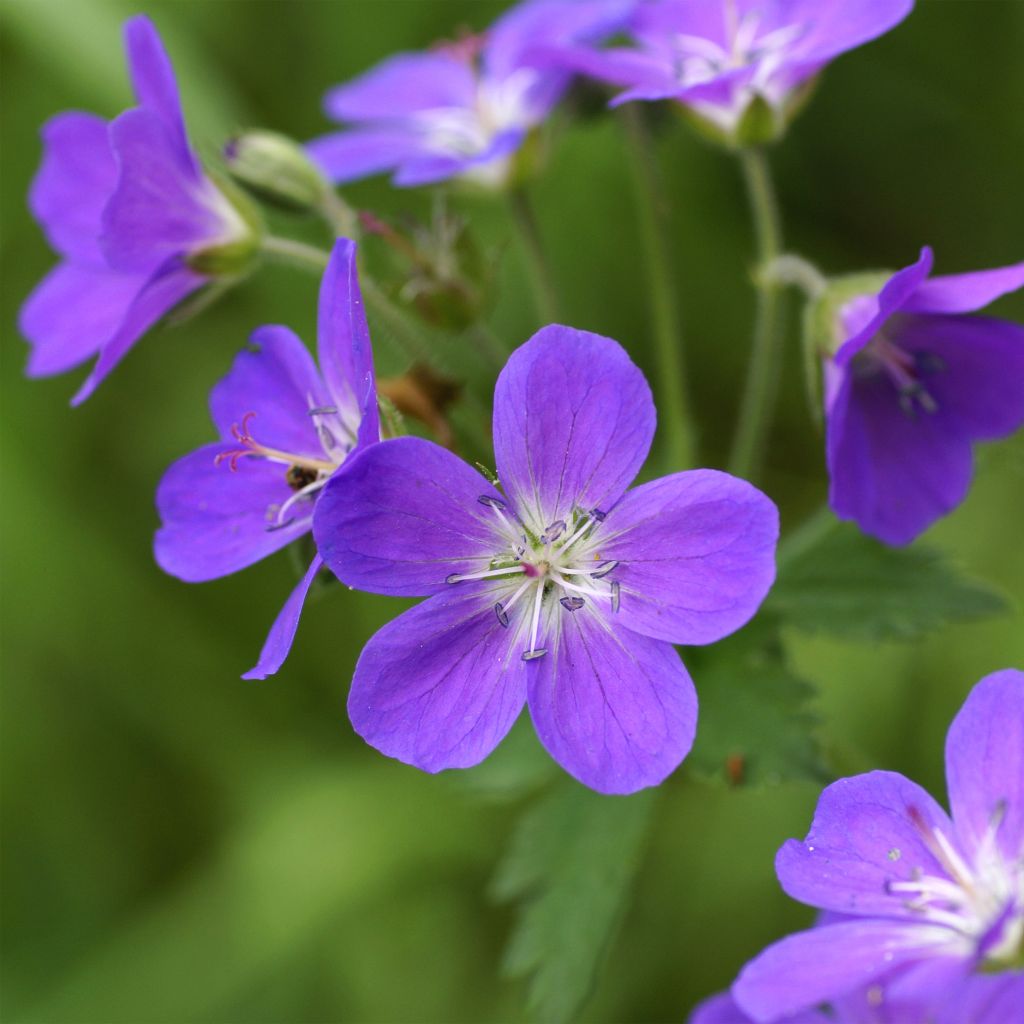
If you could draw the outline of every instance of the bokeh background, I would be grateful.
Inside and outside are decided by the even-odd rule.
[[[316,280],[289,269],[265,270],[196,321],[151,335],[85,407],[71,411],[72,378],[26,381],[16,310],[53,259],[24,205],[45,117],[69,107],[114,114],[128,102],[118,23],[137,10],[153,16],[174,58],[195,137],[211,150],[234,128],[260,124],[306,138],[325,130],[320,94],[396,49],[421,47],[463,25],[483,28],[503,4],[443,0],[230,3],[0,0],[0,77],[2,358],[3,1020],[28,1022],[521,1021],[525,984],[499,972],[514,913],[489,897],[490,878],[521,810],[519,801],[484,799],[463,776],[429,777],[379,756],[354,735],[343,712],[348,682],[361,645],[400,605],[336,589],[307,607],[294,652],[280,675],[264,683],[241,682],[294,576],[285,554],[229,579],[193,588],[161,574],[150,557],[154,486],[170,461],[211,437],[204,401],[253,326],[282,321],[313,338]],[[927,241],[945,273],[1018,261],[1024,254],[1024,5],[1016,0],[926,2],[892,34],[837,61],[786,141],[773,153],[789,245],[834,272],[905,265]],[[684,768],[664,787],[632,900],[580,1019],[590,1022],[679,1020],[765,943],[811,919],[776,888],[771,856],[784,838],[805,833],[819,788],[810,782],[747,790],[690,778]],[[969,501],[927,537],[962,568],[1008,592],[1014,610],[994,620],[950,628],[919,642],[867,647],[792,636],[796,667],[820,688],[813,705],[822,741],[836,769],[897,768],[942,793],[943,732],[970,686],[987,671],[1024,662],[1024,449],[1020,438],[982,450]],[[664,116],[657,136],[706,466],[723,465],[749,345],[752,243],[738,173],[730,159]],[[569,323],[618,337],[649,372],[654,368],[640,247],[620,123],[606,115],[562,126],[534,195]],[[821,442],[805,411],[794,337],[765,483],[790,528],[825,497]],[[486,246],[503,250],[492,327],[512,347],[536,328],[517,251],[500,203],[455,197]],[[427,198],[376,181],[349,190],[351,201],[387,214],[427,210]],[[1003,300],[994,312],[1024,320],[1024,294]],[[381,350],[382,373],[401,371],[401,358]]]

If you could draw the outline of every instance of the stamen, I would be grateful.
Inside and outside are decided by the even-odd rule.
[[[509,618],[501,602],[496,602],[494,605],[494,610],[500,625],[504,628],[508,628],[509,624]]]
[[[514,593],[507,601],[502,602],[503,610],[507,613],[532,584],[534,582],[528,576]]]
[[[560,537],[566,528],[566,522],[559,520],[547,527],[539,539],[539,543],[546,545],[551,543]]]
[[[232,424],[231,433],[241,444],[242,448],[217,454],[214,461],[218,465],[227,458],[231,471],[237,471],[238,459],[249,456],[257,456],[289,466],[300,466],[319,472],[332,473],[339,463],[290,453],[263,445],[254,439],[249,429],[249,424],[256,414],[248,411],[242,418],[241,424]]]
[[[523,653],[521,657],[523,661],[530,661],[538,659],[546,655],[547,653],[547,649],[533,649]]]
[[[602,578],[614,570],[619,564],[619,560],[611,560],[600,564],[592,568],[578,568],[574,569],[566,568],[562,568],[558,571],[566,575],[574,575],[587,576],[593,579],[598,579]]]
[[[563,597],[558,600],[560,604],[569,611],[574,612],[583,607],[585,603],[584,598],[574,597]]]
[[[510,574],[519,574],[523,569],[517,565],[489,570],[485,570],[477,573],[460,574],[456,573],[451,574],[446,577],[445,582],[449,584],[453,584],[465,581],[477,580],[499,576],[506,576]]]
[[[536,648],[538,630],[544,590],[543,584],[536,588],[536,595],[533,612],[530,643],[529,649],[532,653]]]
[[[284,521],[277,521],[267,524],[265,528],[266,532],[275,532],[285,528],[291,525],[296,521],[292,518]]]
[[[620,605],[620,599],[621,587],[619,581],[613,581],[611,584],[611,612],[618,612]]]
[[[338,408],[333,406],[321,406],[317,407],[313,407],[308,410],[308,415],[314,417],[324,415],[334,415],[338,414]]]

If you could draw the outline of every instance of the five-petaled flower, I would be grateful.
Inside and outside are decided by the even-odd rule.
[[[830,505],[840,518],[854,520],[865,531],[892,545],[906,544],[965,499],[972,475],[972,441],[1004,438],[1024,424],[1024,326],[992,318],[966,315],[987,305],[1001,295],[1024,287],[1024,263],[985,271],[931,278],[932,254],[926,247],[917,262],[892,276],[878,294],[854,297],[839,310],[835,333],[842,342],[825,363],[825,393],[827,461],[831,480]]]
[[[613,101],[614,105],[632,101],[674,100],[684,104],[720,132],[732,137],[755,99],[767,103],[779,128],[784,125],[807,83],[832,59],[883,34],[906,17],[912,8],[912,0],[640,0],[628,29],[634,45],[600,50],[570,41],[561,44],[544,41],[545,62],[585,73],[625,88]]]
[[[30,193],[30,208],[63,260],[37,287],[22,308],[19,326],[32,345],[27,371],[31,377],[61,373],[98,354],[96,365],[73,401],[77,404],[87,398],[141,336],[169,310],[208,282],[221,266],[238,268],[255,248],[254,226],[203,170],[187,138],[174,72],[155,28],[145,16],[135,16],[125,24],[126,54],[138,105],[109,122],[92,114],[72,111],[55,116],[43,127],[44,157]]]
[[[407,436],[360,452],[327,486],[314,514],[314,533],[322,558],[345,584],[377,593],[429,597],[375,634],[358,659],[348,711],[355,728],[368,742],[390,756],[431,772],[476,764],[493,751],[527,703],[540,740],[558,763],[586,785],[605,793],[627,793],[661,782],[688,754],[698,713],[692,682],[671,643],[707,644],[735,631],[753,615],[773,582],[778,520],[775,505],[753,486],[721,472],[680,472],[626,491],[646,458],[654,433],[655,411],[647,381],[618,344],[607,338],[552,324],[512,354],[495,385],[493,430],[500,491],[470,466],[435,444]]]
[[[562,68],[537,69],[526,58],[539,37],[555,42],[594,41],[605,37],[624,24],[633,0],[529,0],[505,14],[481,37],[471,37],[421,53],[405,53],[391,57],[362,76],[327,93],[324,105],[329,116],[351,127],[312,141],[308,151],[334,181],[343,182],[393,170],[396,186],[416,186],[458,177],[493,186],[505,185],[513,173],[513,157],[533,129],[540,125],[560,100],[572,76]]]
[[[805,841],[789,840],[780,850],[775,865],[783,889],[795,899],[843,916],[839,920],[788,937],[767,949],[744,968],[731,991],[736,1001],[755,1021],[770,1022],[866,986],[883,985],[885,1000],[917,1004],[921,1020],[938,1024],[1002,1024],[1018,1018],[1024,1002],[1024,672],[1004,669],[978,682],[950,727],[945,748],[951,817],[921,788],[897,773],[878,771],[838,781],[824,790]]]
[[[355,451],[379,440],[379,424],[370,340],[356,275],[355,244],[340,238],[335,247],[321,284],[318,315],[318,349],[320,373],[299,337],[283,326],[261,326],[252,336],[254,350],[240,352],[230,373],[211,391],[211,413],[222,439],[187,455],[170,467],[158,488],[157,504],[163,523],[155,538],[155,556],[162,569],[188,582],[201,582],[236,572],[303,536],[311,529],[313,509],[332,473]],[[274,623],[257,665],[244,678],[263,678],[277,671],[289,652],[307,591],[323,564],[317,555]]]

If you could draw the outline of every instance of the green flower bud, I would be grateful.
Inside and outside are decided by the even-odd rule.
[[[232,177],[261,198],[270,203],[291,211],[306,211],[319,206],[330,187],[323,176],[298,143],[282,134],[263,130],[253,130],[231,139],[224,148],[224,157],[227,168]]]

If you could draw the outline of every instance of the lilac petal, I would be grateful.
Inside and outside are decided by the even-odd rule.
[[[448,107],[471,108],[475,103],[476,85],[474,76],[469,63],[440,52],[426,53],[401,53],[387,59],[361,76],[328,92],[324,101],[324,109],[331,118],[344,122],[383,121],[406,117],[425,110]]]
[[[686,1024],[754,1024],[754,1020],[742,1010],[727,991],[708,998],[697,1006]],[[810,1010],[775,1020],[772,1024],[829,1024],[833,1019],[816,1010]]]
[[[692,746],[697,719],[697,698],[690,678],[673,646],[609,624],[600,615],[582,610],[560,616],[560,631],[548,639],[548,654],[530,663],[528,703],[537,734],[553,758],[574,777],[596,791],[609,794],[626,794],[661,783],[681,762]]]
[[[921,382],[944,415],[954,416],[965,435],[973,440],[997,439],[1010,435],[1024,423],[1024,326],[988,317],[947,315],[909,315],[901,318],[892,332],[901,348],[920,355],[923,362],[936,361],[940,369],[921,375]]]
[[[1008,669],[985,676],[973,689],[950,726],[945,749],[947,780],[952,813],[958,837],[965,851],[977,850],[990,829],[997,823],[996,839],[1009,860],[1019,857],[1024,849],[1024,672]]]
[[[165,314],[185,298],[204,285],[208,281],[173,258],[153,273],[138,292],[116,333],[104,345],[90,375],[71,401],[76,406],[87,399],[134,345],[139,338]]]
[[[612,339],[558,325],[544,327],[511,355],[496,384],[494,403],[494,446],[499,479],[520,514],[539,531],[552,522],[570,515],[574,507],[610,509],[638,472],[647,455],[655,428],[655,410],[648,383],[620,345]]]
[[[392,127],[375,127],[332,133],[320,137],[306,144],[306,152],[332,182],[341,184],[388,171],[405,161],[425,151],[425,138],[421,133],[411,130],[406,126]]]
[[[513,648],[515,632],[503,629],[494,614],[491,600],[476,590],[452,592],[430,598],[382,628],[368,642],[357,663],[347,706],[354,729],[370,744],[388,756],[430,772],[474,766],[492,752],[520,714],[525,698],[525,664]],[[370,448],[367,453],[394,442]]]
[[[793,61],[807,62],[812,61],[823,62],[872,40],[890,30],[906,18],[913,8],[913,0],[798,0],[784,4],[769,5],[768,10],[777,12],[776,17],[765,22],[764,29],[768,31],[774,20],[774,27],[784,28],[789,25],[803,22],[807,29],[795,42],[789,56]],[[748,2],[747,8],[755,6]]]
[[[1024,262],[1005,267],[954,275],[934,277],[921,283],[909,297],[902,308],[907,312],[946,314],[970,313],[981,309],[1002,296],[1024,288]]]
[[[64,372],[97,353],[116,332],[145,281],[144,275],[122,273],[99,266],[61,263],[54,268],[33,291],[19,313],[19,329],[33,346],[26,371],[29,376],[36,377]]]
[[[621,586],[621,604],[615,618],[621,625],[648,636],[683,644],[708,644],[738,629],[750,619],[766,595],[775,578],[775,550],[778,537],[778,512],[773,502],[747,482],[713,470],[696,470],[665,477],[629,491],[607,516],[601,529],[612,537],[601,544],[602,557],[621,563],[614,576]]]
[[[379,441],[380,433],[371,342],[358,278],[355,243],[347,239],[337,239],[321,284],[318,311],[318,356],[321,370],[335,405],[346,423],[357,424],[359,442],[363,445]]]
[[[1024,971],[1016,970],[999,974],[976,974],[964,979],[963,983],[946,999],[937,1005],[936,1024],[1006,1024],[1019,1020],[1024,1002]]]
[[[297,628],[303,605],[309,589],[324,563],[318,554],[313,559],[308,570],[289,596],[273,624],[262,649],[256,666],[244,674],[241,678],[261,680],[277,672],[289,654]]]
[[[155,537],[154,550],[157,563],[166,572],[188,582],[201,582],[231,574],[264,558],[310,530],[311,503],[295,505],[292,523],[280,529],[271,529],[276,509],[294,494],[285,479],[285,467],[258,459],[238,459],[234,472],[230,467],[231,444],[210,444],[179,459],[167,470],[158,487],[156,501],[162,524]]]
[[[635,5],[631,0],[533,0],[512,7],[492,25],[487,35],[483,57],[487,75],[496,78],[507,77],[523,66],[531,49],[541,38],[547,47],[580,42],[595,42],[625,26]]]
[[[238,354],[229,373],[215,385],[210,395],[210,412],[222,440],[231,442],[236,426],[240,427],[248,414],[254,414],[246,427],[259,443],[286,452],[324,460],[324,447],[317,433],[317,420],[309,414],[310,409],[328,407],[330,399],[311,356],[302,341],[289,329],[282,326],[270,325],[256,329],[251,336],[250,347]],[[334,418],[325,418],[326,424]]]
[[[110,144],[108,122],[92,114],[69,112],[55,116],[46,122],[42,130],[44,149],[43,160],[30,188],[29,205],[33,214],[43,227],[53,248],[80,261],[98,263],[102,259],[99,246],[102,209],[116,186],[117,166]]]
[[[933,876],[946,874],[932,851],[935,828],[950,839],[953,827],[944,811],[925,790],[895,772],[875,771],[837,781],[822,792],[809,833],[804,841],[788,840],[779,850],[775,865],[780,884],[791,897],[816,907],[854,915],[881,915],[912,918],[915,912],[906,908],[909,894],[889,891],[890,883],[911,880],[916,870]]]
[[[867,345],[885,322],[892,314],[901,310],[907,300],[927,277],[934,262],[931,248],[923,247],[917,262],[900,270],[887,281],[878,296],[864,296],[857,303],[858,308],[856,328],[835,354],[834,361],[840,367],[847,367],[855,355]]]
[[[126,52],[133,88],[141,105],[158,116],[164,125],[176,151],[176,155],[181,164],[190,168],[195,179],[201,176],[199,164],[189,145],[178,89],[171,61],[155,27],[147,16],[137,15],[125,22],[124,35]]]
[[[161,119],[149,110],[136,108],[122,114],[111,124],[111,142],[120,167],[118,184],[104,211],[102,244],[109,264],[120,269],[147,269],[172,255],[187,253],[201,244],[222,240],[226,233],[226,202],[205,177],[197,179],[193,169],[182,157]]]
[[[583,46],[550,47],[545,44],[529,52],[530,63],[545,67],[558,67],[617,85],[656,89],[660,89],[663,96],[675,95],[682,89],[680,82],[663,59],[655,55],[637,50],[618,48],[598,50]]]
[[[910,416],[901,409],[896,388],[883,372],[865,378],[848,371],[837,391],[827,418],[827,457],[830,480],[829,503],[839,518],[856,521],[862,530],[893,546],[909,543],[934,522],[962,502],[968,491],[973,469],[970,442],[955,417],[940,408],[934,414],[922,410]]]
[[[434,183],[467,173],[491,163],[503,160],[518,148],[525,139],[525,131],[517,128],[504,131],[496,135],[482,152],[469,156],[454,156],[428,153],[403,162],[394,175],[393,182],[397,187],[415,187]]]
[[[413,437],[404,437],[370,446],[350,459],[325,487],[316,508],[314,532],[318,549],[334,573],[349,586],[376,593],[410,596],[432,595],[463,584],[445,584],[446,577],[486,569],[490,559],[509,544],[496,538],[495,527],[499,522],[495,512],[479,502],[482,495],[501,503],[501,497],[481,475],[448,451],[431,442]]]
[[[946,927],[903,921],[868,919],[816,928],[791,935],[769,947],[744,967],[731,990],[738,1004],[756,1021],[767,1023],[844,995],[883,976],[903,964],[932,957],[956,957],[956,934]]]

